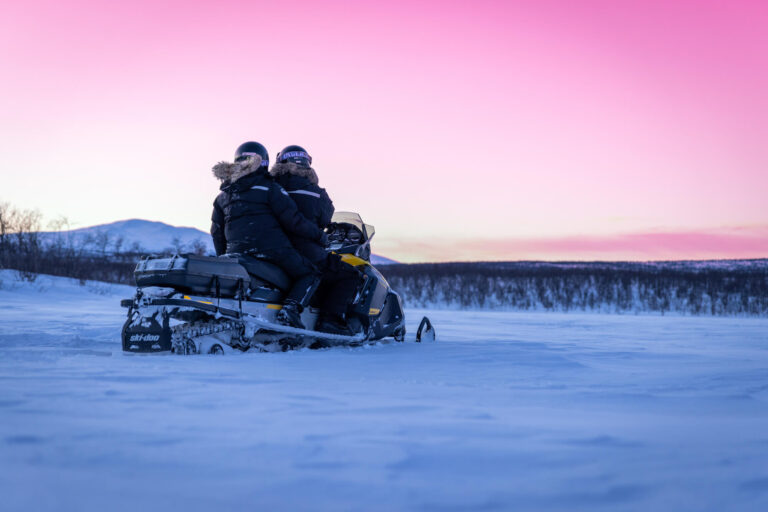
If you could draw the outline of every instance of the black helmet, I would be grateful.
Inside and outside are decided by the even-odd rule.
[[[262,161],[260,167],[268,167],[269,163],[269,158],[267,150],[263,145],[257,142],[250,141],[242,144],[238,147],[235,153],[235,163],[249,157],[257,155],[261,157]]]
[[[312,158],[305,149],[297,145],[291,145],[286,147],[278,153],[276,159],[278,163],[289,161],[303,167],[310,167],[312,162]]]

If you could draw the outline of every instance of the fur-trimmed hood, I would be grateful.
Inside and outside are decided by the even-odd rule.
[[[313,168],[300,166],[293,162],[288,161],[274,164],[269,173],[274,177],[286,174],[289,174],[303,177],[309,180],[312,184],[317,185],[319,181],[316,173]]]
[[[261,156],[256,155],[239,162],[230,163],[222,161],[213,166],[212,171],[213,175],[223,183],[233,183],[239,179],[249,174],[259,171],[262,161]]]

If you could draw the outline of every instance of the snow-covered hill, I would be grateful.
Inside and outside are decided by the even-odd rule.
[[[150,252],[158,252],[174,246],[174,241],[186,247],[191,247],[196,243],[203,244],[207,252],[212,253],[214,250],[210,234],[195,228],[174,226],[160,222],[137,219],[131,219],[55,233],[60,236],[74,237],[76,241],[93,240],[101,236],[107,235],[109,242],[109,248],[114,248],[114,244],[119,238],[122,242],[122,249],[128,249],[134,244],[138,244],[142,250]]]
[[[430,311],[440,339],[433,344],[387,344],[367,348],[224,356],[129,356],[120,351],[119,332],[125,313],[118,305],[134,288],[42,276],[33,284],[17,281],[12,271],[0,271],[0,493],[3,511],[52,510],[104,511],[183,510],[441,511],[445,510],[626,511],[768,511],[768,357],[768,320],[749,318],[661,317],[585,314]],[[406,311],[410,330],[423,311]]]

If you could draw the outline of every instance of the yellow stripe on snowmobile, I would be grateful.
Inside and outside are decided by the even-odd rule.
[[[377,315],[379,314],[381,310],[376,308],[370,308],[369,311],[369,315]]]
[[[214,303],[213,302],[198,300],[193,299],[189,296],[185,295],[182,297],[187,300],[193,300],[197,302],[210,305]]]
[[[278,310],[282,309],[283,306],[278,304],[267,304],[266,308],[269,309]]]
[[[367,265],[370,263],[358,257],[351,254],[341,254],[341,260],[346,263],[352,266],[356,266]]]

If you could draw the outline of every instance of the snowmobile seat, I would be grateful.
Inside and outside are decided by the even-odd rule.
[[[255,277],[259,280],[264,281],[277,287],[283,291],[289,290],[292,284],[290,279],[281,268],[273,263],[262,259],[248,258],[239,257],[238,261],[247,271],[251,275]],[[250,284],[255,285],[258,283],[252,281]]]
[[[138,263],[134,273],[137,286],[142,287],[156,286],[163,287],[170,287],[190,293],[204,295],[215,294],[225,297],[235,297],[241,289],[247,289],[250,284],[251,278],[245,269],[235,260],[229,260],[222,258],[200,256],[193,254],[184,254],[165,258],[150,258],[142,260]]]

